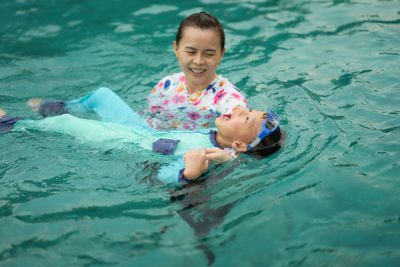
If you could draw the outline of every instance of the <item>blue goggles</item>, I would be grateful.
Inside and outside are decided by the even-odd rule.
[[[278,128],[280,123],[280,119],[278,115],[272,110],[268,110],[267,113],[269,117],[264,120],[262,124],[262,128],[263,127],[261,131],[253,142],[248,145],[248,149],[250,150],[256,146],[267,136],[274,132]]]

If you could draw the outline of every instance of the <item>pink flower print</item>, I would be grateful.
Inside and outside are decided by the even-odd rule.
[[[196,129],[196,123],[195,123],[191,121],[185,121],[182,126],[184,129],[188,130],[192,130]]]
[[[196,106],[200,104],[201,102],[201,100],[199,100],[195,102],[194,101],[193,105]]]
[[[241,100],[242,99],[241,95],[236,93],[235,93],[230,94],[236,99],[237,99]]]
[[[168,119],[172,119],[177,118],[177,115],[174,114],[169,111],[171,110],[165,109],[163,115],[164,113],[164,118]]]
[[[179,81],[181,82],[185,82],[186,81],[186,77],[183,75],[179,77]]]
[[[214,105],[218,104],[221,99],[227,94],[224,90],[223,88],[222,90],[221,90],[215,95],[213,105]]]
[[[180,95],[179,96],[178,94],[173,97],[173,102],[176,104],[185,102],[186,98],[184,96]]]
[[[187,112],[187,114],[191,120],[196,120],[202,117],[201,116],[199,113],[195,112]]]
[[[214,118],[215,116],[215,114],[214,113],[211,113],[204,115],[204,118],[207,119]]]
[[[157,86],[160,88],[162,88],[164,84],[163,80],[162,82],[160,82]]]
[[[161,106],[151,106],[150,108],[150,112],[153,113],[161,112],[163,109]]]
[[[168,112],[168,113],[165,114],[165,118],[168,119],[173,119],[177,117],[177,116],[173,114]]]
[[[169,104],[169,100],[167,98],[165,101],[164,99],[163,105],[166,106]]]

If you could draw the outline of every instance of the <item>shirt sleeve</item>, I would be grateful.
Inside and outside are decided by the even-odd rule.
[[[165,183],[179,183],[179,177],[181,172],[185,167],[185,163],[182,157],[181,158],[175,161],[168,165],[164,166],[159,170],[158,175],[158,179],[161,181]]]
[[[185,184],[190,183],[200,178],[200,177],[204,177],[210,171],[208,170],[207,170],[201,174],[198,178],[192,180],[184,178],[183,176],[183,172],[185,168],[185,163],[182,157],[181,158],[170,164],[162,167],[159,171],[158,174],[158,178],[161,182],[179,184],[177,183]],[[212,164],[213,167],[216,164]]]
[[[243,109],[248,109],[248,105],[246,100],[244,97],[235,86],[228,81],[224,86],[222,96],[221,94],[222,98],[218,105],[218,110],[217,110],[220,114],[231,113],[232,109],[236,108],[234,107],[239,107]]]
[[[246,101],[242,95],[238,92],[233,94],[235,94],[235,96],[232,96],[232,94],[225,99],[225,101],[221,101],[219,108],[219,112],[222,114],[229,113],[231,113],[232,109],[239,107],[243,109],[248,109],[248,106]],[[241,98],[239,100],[238,96],[239,94]]]

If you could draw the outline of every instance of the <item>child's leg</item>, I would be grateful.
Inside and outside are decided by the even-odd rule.
[[[143,129],[149,129],[145,121],[138,113],[134,111],[116,94],[108,88],[102,87],[91,93],[79,99],[69,101],[65,101],[66,109],[71,112],[85,113],[92,112],[96,113],[100,117],[102,121],[111,122],[117,123]]]

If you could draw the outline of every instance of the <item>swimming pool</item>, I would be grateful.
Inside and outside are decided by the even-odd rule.
[[[398,266],[400,259],[400,203],[398,178],[400,173],[400,63],[400,1],[353,1],[349,0],[313,1],[159,1],[56,1],[5,1],[0,2],[0,106],[11,114],[32,118],[40,118],[24,104],[29,98],[41,96],[50,99],[71,99],[85,94],[101,86],[109,86],[136,109],[144,109],[147,93],[161,77],[179,70],[171,46],[177,26],[184,16],[204,9],[220,19],[227,33],[227,50],[219,72],[236,84],[247,97],[250,106],[258,109],[273,108],[281,117],[282,127],[288,135],[285,148],[273,156],[257,161],[244,156],[234,163],[214,170],[206,182],[183,188],[158,184],[152,174],[164,160],[161,156],[138,154],[128,149],[106,150],[80,143],[70,137],[53,133],[33,132],[14,132],[0,135],[0,264],[6,266],[105,265],[156,266],[187,265],[201,266],[210,263],[216,266],[315,266],[328,265],[351,266]]]

